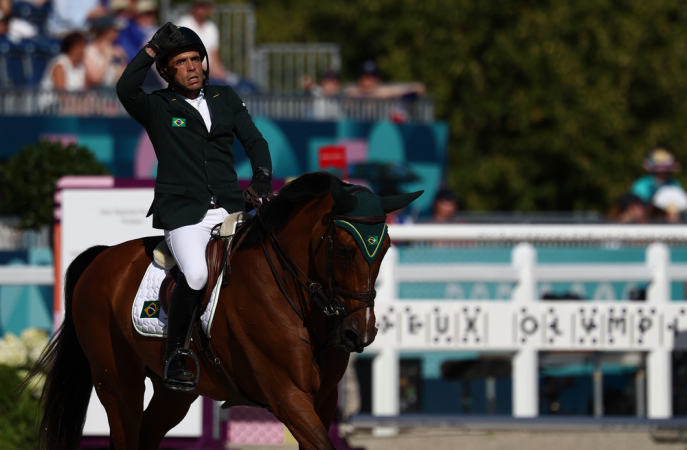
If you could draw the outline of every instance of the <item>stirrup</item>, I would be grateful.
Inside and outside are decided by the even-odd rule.
[[[166,360],[163,375],[163,384],[170,389],[185,392],[190,392],[196,389],[198,385],[200,376],[200,363],[195,353],[190,349],[176,349]],[[196,369],[195,381],[186,381],[168,380],[168,370],[170,362],[176,358],[182,357],[181,356],[191,357],[195,363]]]

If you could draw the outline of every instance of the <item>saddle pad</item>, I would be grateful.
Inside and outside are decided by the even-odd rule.
[[[139,334],[147,336],[166,338],[167,332],[167,315],[161,307],[159,297],[160,286],[168,271],[159,266],[156,262],[152,262],[146,270],[133,303],[132,314],[132,322],[134,327]],[[223,273],[220,275],[209,299],[207,307],[201,316],[201,327],[209,339],[212,324],[217,305]]]

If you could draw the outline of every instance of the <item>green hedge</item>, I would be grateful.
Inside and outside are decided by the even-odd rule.
[[[19,216],[22,228],[37,229],[53,223],[54,193],[57,181],[60,177],[68,175],[102,175],[108,173],[107,169],[95,159],[94,155],[88,148],[71,144],[65,146],[61,143],[44,140],[28,146],[0,166],[0,215]]]

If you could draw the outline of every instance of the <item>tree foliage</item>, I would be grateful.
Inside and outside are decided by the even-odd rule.
[[[54,196],[57,180],[65,175],[100,175],[108,173],[107,169],[95,159],[94,155],[88,148],[71,144],[65,146],[61,143],[44,140],[34,144],[27,146],[0,166],[0,215],[15,215],[20,217],[20,224],[23,228],[38,229],[53,222]]]
[[[628,189],[633,179],[642,174],[641,162],[650,148],[659,144],[673,149],[683,163],[687,163],[685,118],[687,113],[687,10],[678,0],[515,0],[507,2],[489,2],[473,0],[357,0],[345,2],[322,2],[318,0],[258,0],[258,38],[264,41],[329,41],[341,44],[345,76],[353,81],[356,69],[365,58],[374,58],[389,81],[424,81],[435,100],[437,115],[450,124],[448,183],[466,199],[469,208],[489,210],[575,210],[606,209]]]

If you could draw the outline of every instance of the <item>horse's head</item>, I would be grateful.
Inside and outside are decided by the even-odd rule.
[[[315,255],[322,279],[327,281],[325,288],[333,298],[331,303],[338,312],[339,323],[333,337],[337,343],[351,352],[362,352],[364,348],[373,342],[377,332],[374,312],[375,284],[383,258],[391,243],[387,233],[386,214],[404,207],[421,195],[422,191],[390,197],[379,197],[366,188],[359,186],[342,186],[338,180],[333,178],[330,187],[333,200],[333,205],[328,225],[329,229],[321,239],[319,235]],[[325,247],[327,251],[317,251],[321,246]]]

